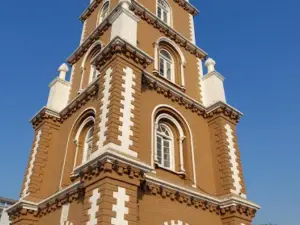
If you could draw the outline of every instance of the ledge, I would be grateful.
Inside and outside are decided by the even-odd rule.
[[[38,203],[30,202],[32,201],[27,201],[22,199],[7,209],[7,213],[10,215],[14,214],[22,209],[24,209],[32,211],[37,211],[41,210],[50,205],[55,204],[59,201],[62,201],[62,199],[66,198],[75,194],[82,188],[82,183],[79,181],[62,190],[61,190],[53,195],[52,195],[46,199]]]
[[[117,36],[104,47],[91,61],[91,63],[95,65],[97,67],[99,67],[103,65],[115,54],[121,53],[128,57],[132,59],[143,66],[145,68],[149,65],[155,60],[146,53],[140,49],[130,44],[126,41]]]
[[[210,209],[210,211],[214,211],[218,214],[226,213],[227,210],[235,211],[238,209],[244,213],[248,215],[254,216],[256,211],[260,209],[260,206],[252,202],[242,198],[231,195],[225,198],[212,196],[213,195],[206,194],[199,192],[196,187],[195,189],[185,187],[157,178],[152,175],[145,174],[145,180],[148,186],[151,190],[152,194],[157,195],[155,194],[160,194],[164,197],[170,197],[174,200],[176,199],[181,202],[185,202],[189,205],[194,205],[201,206],[205,209]],[[169,191],[169,194],[165,193]]]

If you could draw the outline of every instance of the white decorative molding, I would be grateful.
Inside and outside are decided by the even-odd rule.
[[[80,43],[81,45],[84,41],[86,32],[86,26],[87,20],[85,20],[83,24],[82,34],[81,35]]]
[[[230,160],[231,165],[232,165],[231,169],[232,173],[232,177],[234,182],[233,184],[235,188],[235,190],[231,190],[231,192],[235,194],[240,195],[242,188],[241,182],[240,173],[238,169],[237,154],[236,150],[234,146],[234,140],[233,131],[230,125],[228,124],[225,125],[227,139],[229,152]]]
[[[121,104],[122,104],[124,108],[121,107],[121,112],[122,116],[120,116],[120,121],[123,125],[119,126],[119,131],[122,133],[118,137],[121,143],[121,151],[134,157],[137,157],[137,153],[131,150],[130,151],[130,146],[132,146],[134,142],[130,139],[133,135],[133,131],[131,129],[134,124],[132,121],[133,117],[134,119],[134,113],[133,115],[132,110],[134,110],[134,105],[131,103],[135,100],[133,96],[135,93],[133,86],[135,86],[135,81],[134,83],[135,75],[132,69],[128,67],[125,68],[123,70],[124,73],[122,77],[123,81],[122,86],[124,89],[121,94],[124,98],[124,100],[121,100]]]
[[[101,194],[99,192],[99,188],[97,188],[93,190],[93,194],[89,201],[91,204],[91,208],[88,210],[89,220],[87,223],[87,225],[96,225],[98,221],[97,222],[96,214],[98,211],[99,210],[98,201],[100,198]]]
[[[186,64],[186,60],[184,55],[182,51],[178,45],[173,41],[170,39],[166,37],[160,37],[154,44],[154,49],[155,53],[154,54],[154,68],[157,72],[159,69],[159,46],[161,42],[165,42],[175,49],[174,50],[178,53],[178,54],[180,57],[180,66],[181,82],[181,86],[184,87],[185,85],[184,67]],[[173,81],[174,83],[175,78],[174,76],[172,83]],[[174,72],[174,67],[173,70]]]
[[[189,14],[189,24],[190,30],[191,42],[194,44],[196,44],[195,27],[194,24],[194,19],[193,15]]]
[[[185,223],[179,220],[178,221],[172,220],[169,222],[165,222],[164,225],[190,225],[187,223]]]
[[[203,75],[203,64],[201,59],[197,58],[197,68],[198,72],[199,86],[200,96],[201,96],[200,100],[203,104],[204,100],[203,97],[204,93],[204,89],[203,85],[204,85],[202,81]]]
[[[117,204],[113,204],[112,211],[116,212],[116,217],[111,219],[111,223],[114,225],[128,225],[128,221],[126,220],[125,219],[125,214],[126,216],[129,212],[129,210],[126,206],[126,202],[129,202],[129,197],[130,196],[126,195],[126,189],[121,187],[118,187],[118,192],[114,192],[113,195],[113,197],[117,200]]]
[[[30,193],[29,189],[29,185],[31,180],[31,174],[32,176],[35,161],[37,152],[39,147],[39,142],[41,138],[42,132],[42,130],[39,130],[36,136],[36,138],[33,151],[31,156],[31,160],[30,161],[27,175],[25,181],[26,179],[22,195],[22,199],[23,198],[29,195]]]
[[[180,155],[179,153],[180,159],[180,172],[185,172],[184,164],[183,147],[182,143],[185,138],[184,132],[181,126],[175,118],[168,114],[164,113],[162,113],[157,117],[155,121],[155,125],[158,126],[160,120],[165,119],[166,119],[172,122],[176,127],[180,137],[178,138],[180,139],[179,144],[179,149]],[[172,168],[170,169],[175,169],[175,163],[174,156],[176,155],[172,151],[170,155],[171,156],[171,160]],[[156,130],[155,129],[155,133],[152,135],[155,135],[155,137],[153,138],[155,141],[154,146],[156,146]],[[155,160],[157,160],[157,154],[155,150]],[[174,151],[174,145],[172,149]]]
[[[111,78],[112,80],[111,74],[113,71],[110,67],[106,72],[104,78],[104,83],[103,96],[101,101],[102,103],[102,105],[100,109],[101,114],[100,115],[100,120],[99,127],[100,129],[98,134],[99,138],[99,140],[97,144],[98,145],[98,149],[101,150],[103,147],[104,143],[106,139],[106,134],[107,128],[106,124],[108,120],[108,118],[107,116],[109,112],[109,110],[108,106],[110,102],[109,98],[110,96]]]

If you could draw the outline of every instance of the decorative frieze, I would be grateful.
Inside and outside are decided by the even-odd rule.
[[[143,83],[144,87],[148,87],[150,90],[154,90],[159,94],[163,95],[167,98],[171,99],[173,102],[177,102],[180,105],[205,118],[208,119],[216,115],[221,114],[227,117],[231,120],[237,123],[243,114],[227,104],[223,102],[218,102],[206,109],[202,104],[186,95],[180,91],[175,87],[165,82],[151,74],[144,71],[143,76]]]
[[[141,65],[145,68],[149,65],[154,61],[153,58],[146,54],[145,52],[123,40],[119,37],[116,37],[105,46],[100,53],[99,53],[92,59],[91,63],[95,65],[98,69],[103,65],[109,60],[111,59],[114,54],[122,54],[136,62],[136,63]]]

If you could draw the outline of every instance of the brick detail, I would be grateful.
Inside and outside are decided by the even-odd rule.
[[[30,196],[31,195],[37,197],[37,192],[41,189],[44,177],[44,171],[48,161],[48,153],[50,146],[51,142],[52,130],[50,123],[44,123],[36,134],[36,137],[34,141],[33,147],[26,172],[23,186],[22,197]]]
[[[216,186],[218,195],[223,195],[233,193],[232,190],[235,190],[234,194],[241,195],[242,197],[246,197],[246,193],[243,173],[242,170],[240,154],[237,143],[235,125],[231,123],[221,116],[216,117],[209,121],[209,125],[211,140],[212,151],[214,163],[216,178]],[[232,159],[230,155],[230,147],[235,153],[235,157],[236,158]],[[238,174],[239,190],[236,189],[237,185],[236,181],[234,179]],[[231,135],[228,138],[228,129],[225,128],[230,126]],[[232,160],[236,161],[235,165],[232,164]],[[235,166],[235,169],[232,167]]]

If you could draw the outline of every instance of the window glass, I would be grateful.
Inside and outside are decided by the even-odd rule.
[[[169,128],[164,124],[160,124],[157,129],[156,134],[156,147],[157,163],[163,167],[167,168],[171,168],[171,164],[172,160],[171,155],[171,149],[173,145],[173,137],[172,137],[170,128]]]
[[[106,17],[108,16],[109,12],[109,2],[106,2],[102,8],[101,12],[100,13],[100,17],[98,21],[98,25],[102,22],[103,22]]]
[[[173,64],[173,60],[171,56],[167,51],[163,50],[160,51],[159,66],[159,74],[167,79],[171,81],[173,81],[174,76]]]
[[[157,11],[157,17],[167,24],[170,25],[170,9],[168,3],[167,4],[166,0],[158,0]]]

